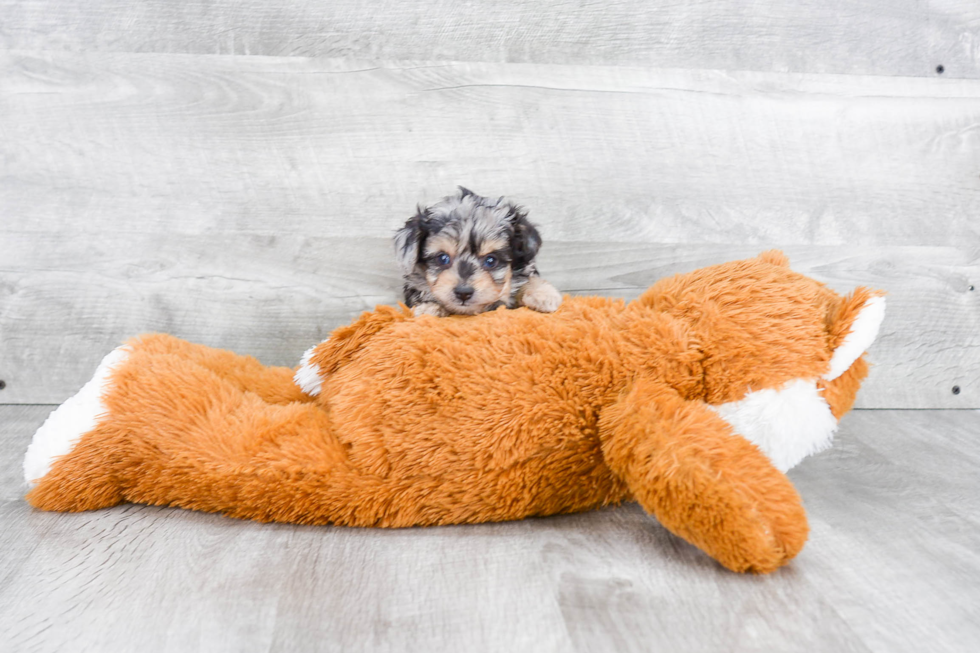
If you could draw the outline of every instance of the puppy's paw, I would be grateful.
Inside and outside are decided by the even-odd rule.
[[[554,286],[539,277],[532,277],[527,283],[522,290],[519,301],[520,304],[536,311],[548,313],[553,312],[558,309],[562,302],[562,295]]]
[[[424,302],[413,307],[413,313],[415,316],[426,315],[431,315],[437,317],[445,317],[450,314],[439,304],[434,302]]]

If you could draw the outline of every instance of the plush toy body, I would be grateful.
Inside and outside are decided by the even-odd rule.
[[[791,271],[778,251],[753,259],[716,266],[661,281],[632,303],[590,297],[568,298],[556,314],[504,309],[472,317],[434,318],[383,307],[338,330],[306,355],[293,383],[294,370],[264,367],[253,359],[159,335],[136,338],[107,357],[91,382],[53,414],[36,435],[24,463],[31,504],[46,510],[89,510],[127,501],[211,511],[264,521],[394,527],[503,520],[585,510],[633,498],[669,528],[734,570],[771,571],[794,556],[806,542],[807,523],[798,495],[782,471],[829,444],[839,417],[849,409],[867,367],[861,356],[874,338],[885,307],[880,293],[859,288],[845,300],[815,281]]]

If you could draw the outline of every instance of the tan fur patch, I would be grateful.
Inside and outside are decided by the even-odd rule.
[[[488,272],[481,270],[473,275],[470,280],[472,285],[476,290],[477,294],[483,294],[488,297],[494,294],[495,298],[494,301],[498,301],[509,295],[511,272],[507,270],[503,280],[499,283]]]
[[[508,242],[503,239],[489,239],[481,243],[480,250],[476,253],[479,257],[483,257],[500,250],[504,249],[508,247]]]
[[[425,256],[431,256],[440,252],[444,252],[454,259],[458,253],[458,244],[456,240],[447,236],[435,235],[426,240],[425,247]]]
[[[434,295],[442,302],[448,301],[452,302],[451,298],[455,287],[459,284],[460,280],[458,275],[454,269],[450,268],[437,272],[433,277],[432,273],[427,274],[431,289]]]

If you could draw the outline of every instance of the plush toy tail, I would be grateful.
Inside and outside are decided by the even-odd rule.
[[[735,434],[730,425],[701,402],[684,400],[677,392],[662,383],[642,379],[611,409],[606,410],[599,427],[605,461],[627,484],[637,501],[670,531],[697,546],[732,571],[768,573],[791,560],[802,548],[808,536],[807,520],[797,492],[787,477],[778,471],[755,445]]]

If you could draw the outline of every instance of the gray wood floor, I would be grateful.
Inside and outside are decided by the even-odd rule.
[[[501,651],[955,651],[976,651],[980,645],[980,411],[855,411],[846,417],[834,448],[807,461],[790,474],[807,505],[812,531],[807,547],[791,565],[767,577],[734,575],[667,533],[635,505],[577,515],[489,525],[397,530],[382,530],[264,525],[187,511],[129,505],[92,513],[56,514],[34,511],[21,499],[20,455],[50,406],[0,406],[0,521],[0,617],[1,649],[15,651]]]

